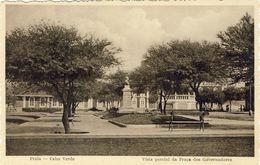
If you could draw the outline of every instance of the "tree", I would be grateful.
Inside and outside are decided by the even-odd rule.
[[[70,117],[74,114],[75,114],[76,109],[78,106],[80,102],[87,100],[93,96],[94,91],[93,91],[96,84],[96,81],[92,80],[93,81],[83,82],[75,81],[73,84],[74,89],[72,95],[71,111],[69,113],[69,117]]]
[[[115,100],[117,103],[117,107],[119,107],[119,104],[122,99],[123,93],[123,89],[126,84],[127,73],[123,71],[119,70],[118,71],[112,74],[107,75],[102,81],[99,81],[97,87],[96,86],[95,98],[99,100],[98,101],[105,103],[106,103],[106,110],[108,110],[110,105],[115,106],[114,104]]]
[[[70,133],[69,121],[68,118],[73,100],[73,94],[77,89],[75,85],[76,81],[81,83],[96,79],[102,76],[106,68],[107,68],[118,63],[117,59],[115,59],[114,54],[119,52],[120,50],[114,47],[110,41],[97,39],[92,36],[80,36],[77,30],[73,27],[68,28],[61,25],[43,23],[45,22],[31,26],[27,30],[23,29],[17,28],[7,35],[6,40],[6,76],[13,81],[24,81],[30,84],[35,84],[44,89],[46,86],[48,91],[52,90],[59,98],[63,104],[63,109],[62,122],[66,133]]]
[[[215,103],[219,105],[219,109],[222,110],[223,110],[223,104],[225,100],[225,96],[222,90],[216,90],[218,91],[214,91],[214,96],[213,103]]]
[[[228,27],[226,31],[223,31],[218,34],[217,35],[221,42],[221,45],[225,53],[225,59],[228,65],[227,68],[234,83],[242,81],[246,82],[247,89],[246,94],[247,92],[248,97],[246,97],[246,106],[248,110],[254,110],[254,94],[253,90],[254,86],[254,19],[247,12],[240,20],[238,24]]]
[[[29,85],[27,82],[19,81],[14,82],[9,79],[6,79],[5,83],[6,87],[6,98],[7,110],[9,109],[7,108],[12,108],[16,109],[17,94],[18,95],[20,95],[33,92],[38,92],[42,90],[38,86],[31,84]]]
[[[22,89],[23,86],[19,86],[19,84],[17,83],[13,83],[7,80],[6,81],[5,83],[6,87],[6,98],[7,110],[11,109],[13,106],[13,109],[16,109],[15,105],[16,103],[17,98],[16,98],[17,96],[16,95],[20,94],[21,90],[23,91],[23,87]]]
[[[174,71],[175,75],[180,75],[186,84],[188,84],[195,94],[195,99],[199,104],[199,110],[202,110],[203,98],[200,91],[201,83],[204,82],[221,82],[224,77],[225,77],[225,73],[223,69],[224,65],[218,43],[210,43],[206,41],[199,42],[195,41],[193,42],[188,40],[180,41],[176,40],[168,43],[170,47],[170,52],[175,55],[177,59],[175,63],[176,67]]]
[[[142,62],[141,66],[134,69],[129,75],[129,83],[133,92],[138,93],[142,93],[148,90],[153,94],[153,101],[157,101],[158,99],[158,95],[157,91],[158,89],[155,82],[155,77],[154,70],[148,65],[143,61]],[[161,107],[159,107],[161,112],[163,112],[162,111]],[[150,96],[149,98],[151,98]],[[161,99],[160,100],[161,102]]]
[[[109,108],[109,103],[116,100],[115,99],[114,93],[112,93],[111,86],[112,85],[108,83],[109,82],[100,81],[96,84],[95,91],[94,98],[99,100],[98,101],[103,103],[106,104],[106,110],[110,109]]]
[[[247,12],[246,15],[242,17],[239,23],[233,26],[228,27],[226,31],[223,31],[218,34],[217,35],[221,42],[221,45],[224,50],[225,55],[225,59],[228,64],[228,68],[231,76],[233,78],[234,82],[245,81],[250,81],[248,80],[254,81],[254,20]]]
[[[224,92],[226,102],[227,101],[229,101],[230,111],[230,113],[232,109],[231,104],[232,106],[232,101],[235,100],[241,100],[245,98],[245,89],[243,88],[238,88],[231,86],[226,88],[225,88],[223,92]]]
[[[115,99],[117,101],[118,105],[122,99],[123,95],[123,89],[126,84],[127,76],[128,74],[125,72],[121,70],[119,70],[113,74],[108,75],[107,80],[108,78],[108,80],[111,85],[111,92],[114,93]]]
[[[179,89],[175,87],[179,86],[181,79],[181,78],[177,76],[172,71],[176,69],[175,65],[176,57],[174,54],[170,54],[168,45],[164,44],[159,44],[161,45],[155,45],[150,47],[147,52],[144,58],[143,63],[143,64],[147,66],[146,68],[150,68],[149,69],[151,73],[147,75],[149,75],[151,79],[152,80],[148,81],[151,89],[157,89],[159,94],[159,109],[162,113],[166,114],[166,107],[168,99],[171,93],[172,93],[177,89]]]
[[[142,62],[142,65],[130,74],[130,83],[134,90],[139,91],[149,90],[152,91],[157,90],[159,97],[159,109],[162,113],[166,114],[166,107],[170,94],[177,92],[183,89],[181,83],[183,79],[182,74],[177,73],[175,64],[178,59],[176,58],[177,56],[170,51],[170,47],[166,44],[161,44],[159,45],[154,45],[149,48]]]
[[[201,92],[202,99],[204,104],[206,103],[210,104],[210,108],[212,109],[213,108],[213,104],[218,104],[219,108],[219,109],[223,109],[223,107],[222,106],[225,100],[225,96],[222,90],[215,90],[208,88],[204,88]]]

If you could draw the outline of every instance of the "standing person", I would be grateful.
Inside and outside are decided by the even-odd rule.
[[[171,130],[172,132],[173,128],[173,124],[174,116],[173,110],[170,114],[171,116],[169,124],[169,132]]]
[[[226,111],[229,112],[229,105],[226,105]]]
[[[243,105],[242,108],[243,111],[245,111],[245,105]]]
[[[204,123],[205,111],[202,111],[200,114],[199,118],[200,122],[200,131],[203,131],[204,133]]]

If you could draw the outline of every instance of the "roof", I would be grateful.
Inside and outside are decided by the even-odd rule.
[[[41,94],[43,95],[39,94],[24,94],[22,95],[15,95],[18,96],[24,96],[37,97],[55,97],[52,95],[46,95],[48,94],[45,95]]]
[[[24,96],[39,97],[54,97],[54,96],[44,91],[39,91],[37,92],[27,92],[16,95],[17,96]]]

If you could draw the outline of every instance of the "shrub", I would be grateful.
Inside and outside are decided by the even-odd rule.
[[[101,110],[100,110],[95,107],[88,109],[88,111],[103,111]]]
[[[62,110],[61,108],[23,108],[22,111],[27,112],[46,112],[51,113],[63,111]]]
[[[170,121],[171,121],[171,116],[169,115],[155,115],[157,116],[153,116],[151,120],[152,120],[153,123],[160,124],[164,124]],[[175,115],[174,116],[173,120],[176,121],[197,121],[197,120],[184,117]]]
[[[115,107],[113,107],[109,109],[108,112],[112,114],[116,114],[117,113],[119,109]]]
[[[166,122],[171,120],[171,116],[163,116],[159,115],[157,116],[153,116],[151,120],[153,121],[151,122],[158,124],[162,124],[166,123]]]

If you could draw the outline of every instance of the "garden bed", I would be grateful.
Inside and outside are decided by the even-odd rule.
[[[6,121],[7,123],[20,124],[25,123],[23,122],[28,122],[28,120],[17,118],[7,118]]]
[[[60,108],[23,108],[22,111],[25,112],[46,112],[51,113],[60,112],[63,110]]]
[[[26,126],[22,127],[15,127],[7,129],[6,132],[8,134],[20,134],[33,133],[37,134],[41,133],[54,134],[56,132],[64,132],[64,131],[63,127],[46,127],[30,126]]]
[[[20,115],[16,114],[18,115],[8,115],[11,116],[24,117],[29,117],[30,118],[37,119],[41,117],[40,115],[22,115],[24,114]]]
[[[163,115],[151,113],[121,113],[111,114],[107,113],[100,118],[104,119],[108,119],[111,121],[113,121],[124,124],[132,124],[136,125],[141,124],[139,125],[152,124],[166,124],[171,120],[171,116],[167,115]],[[189,121],[198,121],[196,120],[180,116],[174,116],[174,121],[184,121],[182,122]]]

